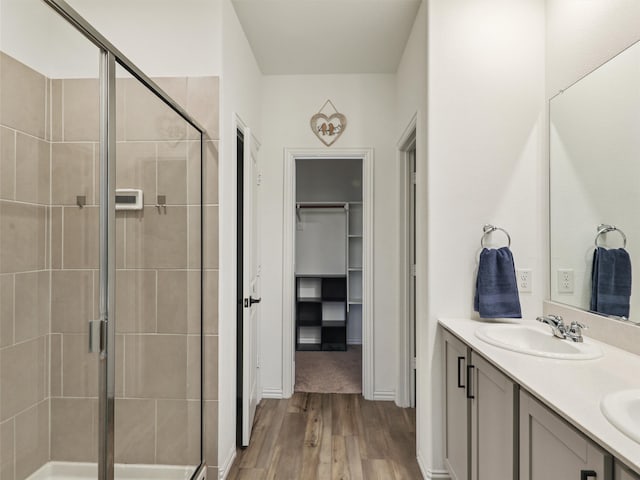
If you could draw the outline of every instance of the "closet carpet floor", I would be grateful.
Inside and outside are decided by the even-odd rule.
[[[295,356],[295,392],[326,393],[362,393],[362,353],[360,345],[349,345],[346,352],[334,351],[296,351]]]
[[[300,392],[285,400],[264,399],[260,404],[256,413],[250,447],[240,450],[228,476],[229,480],[410,480],[422,480],[416,459],[415,436],[415,409],[398,408],[393,402],[364,400],[359,394],[321,394]]]

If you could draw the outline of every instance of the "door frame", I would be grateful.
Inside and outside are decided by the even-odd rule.
[[[362,326],[362,388],[364,399],[374,400],[374,326],[373,293],[374,264],[373,259],[373,198],[373,186],[374,152],[373,148],[325,149],[312,149],[284,148],[284,181],[283,185],[284,199],[283,240],[283,326],[282,370],[283,397],[288,398],[293,395],[295,380],[295,297],[294,293],[295,275],[295,206],[296,198],[295,165],[296,159],[318,159],[341,158],[362,160],[363,192],[363,283]]]
[[[412,381],[411,377],[414,369],[412,363],[412,346],[415,340],[417,310],[412,324],[411,318],[411,304],[412,300],[410,287],[411,273],[409,265],[411,256],[409,249],[411,243],[409,226],[408,222],[411,209],[411,196],[408,190],[411,164],[411,152],[416,149],[417,139],[417,112],[408,123],[397,144],[397,155],[400,172],[400,244],[400,263],[399,267],[400,289],[401,294],[399,316],[399,372],[397,402],[400,407],[414,407],[415,391],[417,388],[414,384],[412,392]],[[417,235],[417,217],[414,227]],[[416,198],[417,196],[417,182],[416,184]],[[416,163],[417,170],[417,159],[413,159]]]

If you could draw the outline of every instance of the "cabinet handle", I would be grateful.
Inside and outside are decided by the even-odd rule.
[[[595,479],[597,478],[597,474],[595,471],[591,470],[582,470],[580,480],[588,480],[591,478]]]
[[[475,397],[472,392],[472,370],[476,367],[473,365],[468,365],[467,368],[467,398],[470,399],[475,399]]]
[[[462,382],[462,368],[461,363],[467,358],[463,356],[459,356],[458,359],[458,388],[465,388],[465,386]]]

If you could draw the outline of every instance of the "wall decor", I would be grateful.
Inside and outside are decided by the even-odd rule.
[[[345,129],[347,124],[347,120],[345,114],[339,113],[329,98],[323,105],[319,111],[311,117],[310,124],[311,128],[314,133],[326,146],[330,146],[341,136]],[[332,112],[328,107],[329,105],[333,110]]]

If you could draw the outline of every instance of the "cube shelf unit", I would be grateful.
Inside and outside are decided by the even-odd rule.
[[[347,276],[320,276],[296,275],[296,350],[346,350],[347,326]]]

